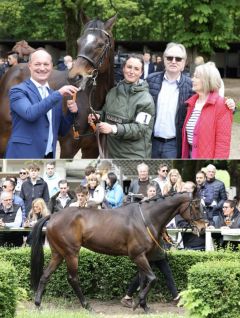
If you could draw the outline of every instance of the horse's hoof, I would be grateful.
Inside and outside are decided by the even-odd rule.
[[[132,305],[133,311],[135,311],[137,309],[140,303],[140,301],[135,302],[137,303],[133,303],[133,307]]]
[[[83,307],[90,312],[94,312],[94,310],[89,303],[85,303]]]
[[[146,313],[150,313],[150,311],[151,311],[149,306],[146,305],[148,304],[141,304],[140,302],[140,307],[143,308],[144,312]]]
[[[36,307],[39,308],[40,308],[41,302],[40,300],[35,300],[35,302],[34,302]]]

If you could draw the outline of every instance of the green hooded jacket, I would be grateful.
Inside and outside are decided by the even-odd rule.
[[[129,84],[124,81],[122,81],[115,87],[111,89],[106,98],[106,101],[103,110],[101,119],[108,123],[117,125],[117,134],[109,134],[107,137],[107,145],[109,156],[109,158],[141,159],[151,158],[151,151],[152,147],[151,138],[155,113],[155,108],[153,100],[148,89],[148,85],[146,81],[140,80],[138,84]]]

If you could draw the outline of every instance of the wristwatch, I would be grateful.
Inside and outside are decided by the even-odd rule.
[[[117,133],[117,125],[111,125],[112,127],[112,132],[115,136]]]

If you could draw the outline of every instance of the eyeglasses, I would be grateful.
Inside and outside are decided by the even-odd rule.
[[[173,61],[174,58],[176,62],[180,62],[184,59],[181,57],[167,56],[166,55],[166,59],[169,61]]]
[[[89,179],[89,181],[97,181],[97,179]]]
[[[20,175],[26,175],[28,173],[24,172],[19,172]]]
[[[223,209],[227,209],[231,207],[228,206],[223,206]]]

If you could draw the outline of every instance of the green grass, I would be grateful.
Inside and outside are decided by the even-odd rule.
[[[110,314],[106,316],[107,315],[99,314],[91,314],[83,312],[71,312],[63,310],[57,310],[51,309],[53,310],[32,311],[23,311],[18,313],[16,317],[17,318],[70,318],[95,318],[99,317],[103,318],[106,317],[123,318],[121,317],[128,318],[141,317],[144,315],[140,314],[139,315],[133,314],[134,315],[123,314]],[[147,317],[150,318],[183,318],[185,317],[176,314],[172,314],[166,313],[168,314],[148,314]]]
[[[57,302],[47,303],[43,303],[43,308],[39,310],[35,308],[32,302],[21,302],[18,306],[17,311],[16,318],[100,318],[98,317],[104,318],[108,318],[112,317],[117,318],[134,318],[142,316],[143,312],[139,314],[123,313],[106,314],[100,313],[91,313],[81,308],[79,304],[70,301],[69,303],[65,300],[58,300]],[[184,318],[184,316],[178,314],[166,313],[161,313],[163,314],[157,313],[159,314],[148,314],[147,317],[150,318]],[[108,311],[110,312],[111,310],[109,307]]]

